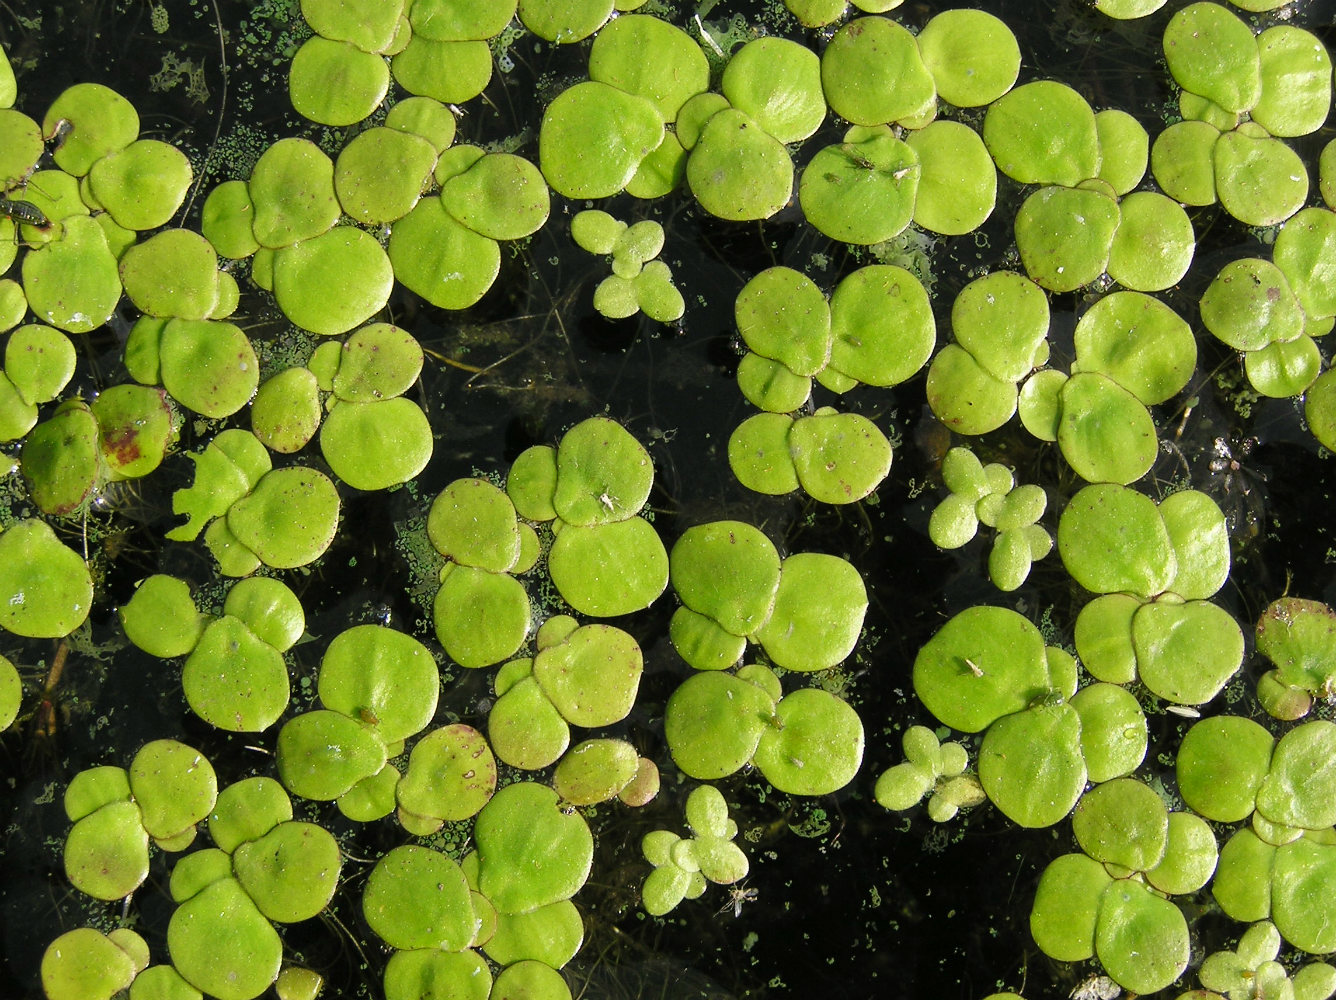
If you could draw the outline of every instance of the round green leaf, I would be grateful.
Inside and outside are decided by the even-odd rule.
[[[407,769],[394,790],[400,808],[416,815],[443,821],[457,821],[473,817],[492,796],[497,780],[497,766],[492,751],[481,733],[465,724],[455,724],[433,730],[416,743],[410,756]]]
[[[827,554],[804,552],[789,556],[781,565],[779,583],[771,616],[753,636],[763,647],[773,663],[784,668],[799,671],[821,670],[836,665],[851,653],[858,640],[868,603],[866,589],[857,570],[844,559]]]
[[[1336,235],[1336,213],[1320,208],[1306,208],[1291,217],[1276,238],[1273,250],[1273,261],[1287,280],[1308,319],[1336,315]]]
[[[593,838],[581,815],[562,811],[554,790],[531,782],[521,782],[501,788],[475,819],[474,836],[479,857],[479,888],[502,914],[522,913],[571,897],[586,882],[592,862]]]
[[[388,89],[390,73],[385,61],[378,53],[365,51],[348,42],[315,35],[307,39],[292,57],[289,73],[289,94],[294,110],[312,121],[329,126],[348,126],[361,121],[371,115],[383,101]]]
[[[591,79],[651,101],[665,121],[674,120],[683,104],[694,95],[707,91],[709,84],[709,66],[700,46],[683,30],[655,17],[631,14],[617,17],[599,31],[589,52],[589,74]]]
[[[1329,683],[1336,660],[1336,615],[1325,603],[1289,597],[1273,601],[1261,615],[1256,626],[1257,649],[1275,665],[1284,683],[1317,692]]]
[[[579,806],[594,805],[611,800],[634,778],[638,767],[638,756],[634,748],[623,740],[609,739],[585,740],[571,748],[558,764],[553,773],[553,786],[564,801]]]
[[[496,240],[514,240],[530,235],[542,226],[548,217],[549,201],[547,184],[537,168],[521,157],[506,153],[489,153],[479,158],[468,169],[444,182],[440,194],[442,206],[469,229]]]
[[[496,241],[472,231],[454,219],[444,208],[439,197],[421,199],[413,210],[394,225],[389,242],[388,253],[397,280],[433,304],[446,309],[463,309],[476,303],[491,286],[499,272],[500,250]]]
[[[489,666],[507,659],[517,651],[527,635],[531,620],[530,602],[524,587],[510,575],[457,564],[448,571],[435,598],[433,616],[437,637],[451,659],[462,666],[472,668]]]
[[[378,0],[304,0],[301,4],[302,16],[316,33],[327,38],[351,42],[367,52],[382,52],[391,45],[399,27],[404,4],[399,0],[384,3]],[[432,5],[423,3],[416,5],[430,11]],[[415,12],[414,25],[416,30],[419,19]]]
[[[128,248],[120,259],[119,272],[128,296],[143,313],[159,317],[178,316],[187,319],[205,319],[214,311],[218,298],[217,256],[211,244],[200,235],[184,229],[168,229]]]
[[[10,335],[4,351],[4,373],[25,404],[37,404],[54,400],[73,375],[77,357],[73,344],[67,336],[53,328],[39,324],[28,324],[15,329]]]
[[[1294,340],[1302,333],[1304,320],[1303,310],[1280,269],[1270,262],[1259,258],[1243,258],[1226,264],[1209,285],[1200,302],[1202,322],[1215,337],[1236,350],[1251,351],[1259,350],[1270,343]]]
[[[646,608],[661,594],[668,581],[668,559],[662,543],[652,525],[644,519],[633,517],[623,521],[585,526],[568,524],[559,532],[548,555],[548,568],[554,585],[566,602],[581,613],[598,617],[613,617]]]
[[[1060,519],[1057,540],[1064,565],[1078,583],[1092,592],[1107,594],[1126,592],[1149,598],[1163,591],[1174,577],[1176,561],[1170,538],[1158,510],[1149,498],[1125,487],[1109,484],[1086,486],[1072,498]]]
[[[822,123],[826,112],[826,102],[822,92],[821,63],[814,52],[800,43],[777,36],[754,38],[732,54],[724,70],[720,88],[732,106],[747,115],[773,137],[785,144],[799,142],[811,136]]]
[[[677,594],[687,608],[709,617],[733,635],[746,636],[755,633],[769,618],[780,579],[780,558],[774,546],[760,530],[745,522],[719,521],[688,528],[674,544],[670,557],[670,577]]]
[[[291,367],[277,373],[265,381],[258,389],[250,409],[253,433],[269,448],[280,453],[293,453],[302,449],[312,438],[319,427],[323,413],[320,405],[317,377],[307,368]]]
[[[570,989],[560,974],[547,961],[525,960],[508,966],[497,976],[491,995],[496,1000],[570,1000],[571,994]]]
[[[1188,926],[1182,912],[1172,903],[1133,880],[1120,880],[1113,883],[1102,896],[1095,934],[1096,953],[1109,977],[1129,991],[1139,994],[1152,993],[1170,985],[1186,969],[1190,951]]]
[[[1301,838],[1276,849],[1271,888],[1272,919],[1285,940],[1298,949],[1311,954],[1325,955],[1336,949],[1336,928],[1333,924],[1333,901],[1336,897],[1336,847]]]
[[[168,925],[167,942],[173,966],[192,986],[220,1000],[249,1000],[258,996],[277,978],[282,960],[282,943],[272,925],[261,913],[235,879],[225,877],[208,886],[176,909]]]
[[[1210,205],[1216,201],[1215,173],[1213,151],[1221,130],[1206,122],[1189,120],[1173,124],[1157,135],[1151,149],[1151,169],[1156,182],[1168,197],[1190,206]]]
[[[785,414],[771,413],[759,413],[747,418],[731,434],[728,447],[729,465],[737,478],[746,488],[768,495],[782,495],[796,490],[799,486],[796,469],[788,446],[788,436],[794,422],[793,418]],[[1333,409],[1333,424],[1336,429],[1336,405]]]
[[[342,858],[338,843],[330,833],[322,827],[306,822],[288,821],[280,823],[262,837],[238,846],[233,854],[233,864],[237,880],[262,913],[274,922],[293,923],[314,917],[328,905],[337,887]]]
[[[739,363],[736,375],[739,391],[754,405],[765,411],[779,413],[789,413],[800,409],[812,394],[812,378],[796,375],[782,363],[748,351]]]
[[[1120,216],[1118,203],[1100,190],[1050,186],[1039,189],[1026,199],[1016,217],[1015,228],[1017,247],[1026,271],[1033,280],[1052,292],[1068,292],[1095,281],[1107,267]]]
[[[1147,881],[1156,888],[1172,895],[1181,895],[1196,892],[1208,882],[1215,871],[1218,854],[1215,836],[1209,824],[1199,816],[1189,812],[1171,812],[1168,821],[1168,844],[1164,857],[1159,865],[1146,873]]]
[[[999,170],[1022,184],[1030,183],[1072,186],[1097,175],[1100,161],[1099,142],[1094,113],[1087,102],[1073,88],[1055,81],[1040,80],[1013,88],[991,103],[984,120],[983,139]]]
[[[1080,716],[1082,753],[1086,761],[1089,779],[1093,782],[1101,782],[1131,774],[1144,760],[1147,747],[1147,721],[1136,698],[1125,689],[1114,684],[1098,682],[1081,689],[1071,698],[1070,703]]]
[[[562,520],[572,525],[583,526],[623,521],[638,513],[647,500],[653,479],[653,464],[646,449],[619,424],[605,416],[585,419],[565,433],[557,449],[557,480],[552,502]]]
[[[172,145],[153,139],[138,139],[119,151],[103,157],[92,164],[88,176],[92,193],[117,224],[126,228],[139,231],[155,229],[168,223],[183,202],[194,175],[186,155]]]
[[[800,485],[814,498],[825,503],[844,504],[862,500],[874,491],[889,473],[892,455],[890,443],[878,427],[860,414],[849,413],[820,412],[796,420],[787,439]]]
[[[267,777],[253,777],[234,782],[220,792],[215,807],[208,820],[209,836],[221,850],[231,853],[243,843],[259,838],[282,822],[294,818],[291,801],[279,782]],[[173,873],[173,880],[182,867],[179,862]]]
[[[707,122],[687,161],[686,176],[692,192],[705,210],[716,217],[733,221],[765,220],[777,212],[790,200],[793,183],[793,162],[783,144],[761,128],[742,111],[730,108],[716,113]]]
[[[1245,135],[1241,130],[1221,134],[1213,149],[1213,161],[1217,194],[1221,204],[1230,215],[1249,226],[1272,226],[1287,219],[1303,206],[1309,187],[1307,171],[1300,157],[1282,141],[1265,136]]]
[[[1073,371],[1096,372],[1107,376],[1147,406],[1163,402],[1184,388],[1194,369],[1197,356],[1196,341],[1188,324],[1171,308],[1153,297],[1136,292],[1114,292],[1098,300],[1078,321],[1075,333],[1076,362]]]
[[[339,498],[333,483],[323,473],[309,467],[296,466],[267,472],[249,494],[237,501],[228,509],[226,523],[239,541],[257,555],[265,564],[278,569],[294,568],[308,564],[323,554],[335,535],[339,513]]]
[[[336,226],[316,236],[279,250],[274,257],[273,290],[279,306],[295,325],[322,335],[342,334],[361,324],[384,307],[394,282],[390,259],[373,236],[352,226]]]
[[[60,223],[64,236],[25,253],[22,263],[22,281],[30,309],[37,318],[68,333],[87,333],[108,321],[119,301],[122,289],[116,261],[101,226],[87,216],[73,216]]]
[[[27,436],[21,460],[21,467],[33,500],[45,513],[60,515],[73,513],[85,503],[103,474],[99,444],[99,431],[96,419],[83,401],[73,400],[60,406],[50,420],[38,424]]]
[[[401,396],[367,403],[340,402],[325,417],[320,433],[321,452],[333,472],[348,485],[361,490],[386,489],[412,480],[425,468],[432,455],[432,432],[429,422],[420,407],[410,399]]]
[[[988,371],[960,344],[947,344],[935,356],[929,368],[926,388],[929,404],[935,416],[952,430],[962,434],[983,434],[1001,427],[1016,411],[1018,392],[1014,381],[999,379]]]
[[[1319,442],[1329,448],[1336,446],[1336,373],[1330,370],[1317,378],[1310,387],[1305,396],[1305,417],[1312,432]]]
[[[834,112],[852,123],[870,126],[917,118],[932,106],[936,96],[933,78],[925,66],[914,38],[905,27],[885,17],[864,17],[852,20],[840,28],[830,40],[821,56],[821,81],[827,101]]]
[[[911,378],[928,362],[935,344],[935,326],[929,298],[921,283],[908,271],[893,265],[871,265],[859,269],[842,280],[833,292],[830,302],[831,331],[830,366],[867,385],[892,386]]]
[[[1072,815],[1073,833],[1082,850],[1097,861],[1143,872],[1155,867],[1163,858],[1168,845],[1169,815],[1164,802],[1148,785],[1130,778],[1119,778],[1096,786],[1082,796]]]
[[[1331,103],[1332,63],[1327,51],[1316,36],[1304,29],[1285,24],[1268,27],[1256,39],[1261,69],[1261,95],[1250,111],[1250,117],[1274,136],[1287,137],[1307,135],[1319,129],[1327,118]]]
[[[403,394],[416,382],[423,366],[423,351],[416,339],[405,330],[387,323],[373,323],[357,330],[345,341],[338,353],[338,366],[332,381],[333,392],[342,400],[353,402],[370,402]]]
[[[435,548],[454,562],[499,573],[511,570],[520,556],[520,532],[515,508],[507,494],[487,480],[471,478],[457,480],[447,486],[433,501],[427,520],[427,532]]]
[[[1163,38],[1163,48],[1170,73],[1183,89],[1204,96],[1228,111],[1244,112],[1253,107],[1261,96],[1261,64],[1257,45],[1247,24],[1223,6],[1212,2],[1196,2],[1179,11],[1168,21]]]
[[[210,763],[199,751],[175,740],[165,739],[150,742],[140,749],[129,768],[130,787],[141,813],[144,830],[158,841],[167,840],[191,829],[212,811],[218,794],[216,775]]]
[[[22,682],[17,670],[9,659],[0,654],[0,731],[7,730],[17,716],[22,701]]]
[[[168,321],[162,332],[159,350],[162,383],[175,400],[187,408],[206,417],[221,418],[235,413],[249,401],[258,386],[259,364],[251,344],[243,331],[233,324],[211,320],[174,319]]]
[[[335,162],[334,179],[335,189],[343,211],[360,223],[388,223],[403,217],[418,201],[435,165],[438,151],[428,140],[412,132],[379,125],[361,132],[344,146]]]
[[[247,186],[255,209],[252,225],[255,239],[263,247],[278,248],[317,236],[331,228],[337,220],[340,208],[334,189],[332,160],[313,143],[305,139],[285,138],[268,147],[256,163]]]
[[[498,758],[511,766],[528,770],[536,770],[549,766],[559,758],[569,744],[570,734],[568,725],[532,676],[526,676],[501,693],[488,715],[488,739]]]
[[[247,182],[240,180],[229,180],[214,187],[205,200],[201,220],[201,232],[219,255],[234,259],[242,259],[254,253],[259,248],[252,229],[254,209]]]
[[[131,801],[119,801],[106,804],[76,821],[66,838],[64,849],[64,866],[66,875],[75,888],[97,899],[112,900],[123,898],[133,892],[147,877],[149,861],[148,850],[149,837],[142,824],[138,807]]]
[[[1088,482],[1129,483],[1141,478],[1153,464],[1159,446],[1153,419],[1143,403],[1130,392],[1111,379],[1097,373],[1083,372],[1072,376],[1061,388],[1058,442],[1064,457],[1076,472]]]
[[[564,90],[545,110],[539,136],[539,154],[542,173],[553,190],[569,198],[593,198],[610,196],[625,188],[642,160],[664,140],[664,120],[657,107],[648,100],[604,83],[590,80]]]
[[[1149,137],[1143,126],[1127,112],[1115,109],[1107,109],[1096,113],[1095,117],[1099,140],[1101,159],[1098,176],[1112,186],[1116,194],[1123,196],[1134,190],[1144,177],[1149,157]]]
[[[372,930],[390,946],[402,950],[427,948],[459,952],[470,945],[477,929],[477,920],[464,872],[457,863],[442,853],[415,845],[405,845],[393,849],[378,861],[369,878],[363,896],[363,913]]]
[[[665,735],[675,764],[685,773],[700,780],[712,780],[734,773],[752,758],[765,729],[775,713],[775,700],[758,686],[727,673],[711,672],[694,675],[681,684],[668,700],[664,720]]]
[[[327,708],[370,724],[378,736],[387,744],[411,737],[426,727],[435,713],[440,684],[436,663],[427,648],[411,636],[380,625],[361,625],[342,631],[331,641],[322,659],[318,687],[321,703]]]
[[[1272,823],[1315,830],[1330,827],[1336,819],[1336,767],[1331,763],[1336,756],[1336,725],[1320,720],[1303,724],[1285,733],[1276,744],[1268,772],[1257,791],[1257,811]]]
[[[93,591],[91,575],[83,559],[59,541],[54,532],[45,522],[35,519],[20,520],[0,534],[0,627],[21,636],[39,638],[57,638],[70,634],[88,618]]]
[[[958,294],[951,306],[951,327],[956,341],[992,378],[1014,382],[1024,378],[1041,359],[1040,355],[1046,351],[1046,340],[1049,324],[1049,309],[1046,295],[1034,282],[1019,274],[1009,271],[997,271],[968,283]]]
[[[587,728],[611,725],[625,718],[633,706],[643,667],[642,653],[632,637],[620,629],[605,625],[580,626],[562,642],[542,649],[534,659],[533,677],[567,722]]]
[[[1060,856],[1048,864],[1040,878],[1030,916],[1030,929],[1035,942],[1046,955],[1059,961],[1073,962],[1086,960],[1094,955],[1095,932],[1102,896],[1112,881],[1102,864],[1085,855],[1073,853]]]
[[[972,129],[958,122],[939,120],[907,135],[906,142],[918,157],[920,173],[913,211],[913,220],[919,227],[950,236],[967,234],[981,227],[991,214],[996,201],[997,175],[993,162],[980,136]],[[983,11],[943,11],[988,17]]]
[[[535,0],[521,0],[518,6],[519,16],[525,27],[539,37],[558,44],[567,44],[576,42],[594,33],[606,22],[613,12],[613,0],[561,0],[557,2],[539,2]]]
[[[1176,284],[1187,273],[1195,248],[1193,227],[1185,211],[1175,202],[1157,192],[1135,192],[1123,198],[1120,204],[1120,218],[1110,251],[1108,270],[1111,277],[1126,288],[1144,292],[1165,290]]]
[[[889,240],[905,230],[913,216],[921,170],[915,150],[885,129],[850,129],[843,143],[823,147],[804,168],[799,189],[799,199],[806,219],[826,236],[850,243],[869,245]]]
[[[1011,89],[1019,74],[1021,56],[1017,40],[1009,27],[995,16],[982,10],[950,9],[935,14],[919,33],[916,40],[923,63],[931,75],[942,100],[960,107],[980,107],[990,104]]]
[[[1050,826],[1067,815],[1079,799],[1088,777],[1080,743],[1080,717],[1068,704],[1042,705],[998,718],[988,727],[979,750],[978,773],[984,791],[1001,812],[1018,825],[1031,828]]]
[[[493,64],[491,51],[486,42],[479,40],[436,41],[420,34],[413,34],[401,51],[394,54],[391,63],[391,72],[396,82],[412,94],[428,97],[444,105],[461,104],[476,97],[485,90],[492,76]]]
[[[95,83],[79,83],[67,88],[52,102],[43,120],[43,134],[53,134],[57,123],[64,118],[75,127],[52,156],[62,170],[79,177],[85,176],[96,161],[127,146],[138,137],[140,129],[139,116],[130,101],[106,86]],[[11,174],[19,177],[31,162]]]
[[[362,779],[378,773],[386,763],[386,746],[367,726],[338,712],[318,710],[299,715],[285,723],[278,735],[276,758],[280,778],[287,789],[298,796],[316,801],[330,801],[340,796]]]
[[[1230,565],[1230,550],[1227,525],[1223,514],[1210,496],[1194,490],[1183,490],[1166,497],[1161,503],[1159,509],[1176,554],[1177,569],[1169,588],[1175,594],[1187,600],[1206,599],[1218,592],[1227,579]]]
[[[41,962],[41,978],[43,991],[50,1000],[108,1000],[128,987],[138,971],[134,958],[108,936],[90,926],[64,932],[52,941],[44,953]]]
[[[1193,725],[1184,738],[1178,752],[1176,764],[1179,789],[1187,805],[1206,818],[1220,822],[1235,822],[1247,818],[1253,811],[1258,790],[1268,772],[1275,740],[1258,723],[1241,717],[1225,715],[1201,720]]]
[[[775,710],[775,722],[763,730],[755,755],[755,763],[767,780],[779,790],[796,795],[823,795],[835,792],[852,780],[862,762],[864,737],[862,724],[857,714],[845,701],[819,688],[805,688],[793,692],[779,702]]]
[[[1022,616],[1008,608],[977,606],[956,614],[920,649],[913,666],[913,681],[916,694],[932,714],[948,727],[968,733],[979,732],[1001,717],[1025,709],[1035,698],[1043,696],[1050,687],[1043,640],[1036,627]]]
[[[236,732],[257,732],[266,729],[280,717],[287,705],[290,692],[287,670],[279,651],[258,637],[238,618],[224,616],[208,624],[183,667],[182,680],[187,702],[198,716],[218,728]]]

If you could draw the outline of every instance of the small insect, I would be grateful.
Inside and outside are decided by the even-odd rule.
[[[1172,704],[1164,706],[1166,711],[1184,718],[1196,719],[1201,717],[1200,711],[1192,707]]]
[[[63,147],[67,137],[75,129],[73,124],[69,119],[61,118],[55,124],[51,134],[44,139],[51,147],[50,151],[54,153]]]
[[[756,888],[748,888],[742,885],[730,885],[728,889],[728,899],[717,913],[722,914],[727,913],[731,908],[735,918],[739,917],[744,904],[756,901],[759,894]]]
[[[1069,995],[1072,1000],[1114,1000],[1121,995],[1122,991],[1120,987],[1107,976],[1093,974],[1075,987]]]
[[[42,228],[50,227],[51,223],[42,210],[32,203],[24,200],[16,200],[0,197],[0,215],[8,216],[18,222]]]
[[[896,170],[892,174],[892,180],[899,181],[912,172],[913,166],[909,165]]]
[[[972,674],[977,677],[984,677],[984,670],[973,661],[967,657],[963,659]]]
[[[599,502],[610,512],[614,512],[614,498],[612,497],[605,491],[598,498]]]
[[[1042,707],[1053,708],[1063,705],[1066,701],[1065,697],[1061,691],[1051,689],[1047,691],[1039,694],[1032,698],[1029,704],[1029,708],[1038,708]]]

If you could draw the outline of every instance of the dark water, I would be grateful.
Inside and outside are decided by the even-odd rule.
[[[384,621],[428,639],[428,613],[411,598],[401,536],[446,482],[478,471],[500,471],[528,444],[553,441],[576,419],[607,412],[648,445],[656,463],[655,524],[668,544],[689,525],[730,516],[762,524],[785,551],[816,550],[845,555],[864,573],[871,599],[866,639],[844,670],[846,689],[867,726],[868,754],[858,780],[836,796],[794,802],[750,775],[721,782],[743,831],[757,897],[735,913],[719,886],[658,922],[637,911],[641,835],[656,825],[679,829],[681,802],[667,771],[663,797],[640,813],[600,809],[594,878],[579,896],[589,942],[570,970],[573,989],[584,997],[885,996],[968,998],[1024,987],[1029,997],[1062,996],[1091,969],[1052,964],[1029,942],[1028,907],[1039,871],[1072,844],[1068,827],[1021,832],[986,806],[939,828],[919,812],[891,816],[870,800],[874,777],[900,758],[899,730],[927,719],[913,696],[908,672],[917,649],[949,616],[973,603],[1001,601],[985,577],[981,542],[944,555],[925,536],[944,439],[925,407],[921,376],[893,391],[859,389],[841,401],[901,437],[891,475],[872,502],[840,511],[790,498],[759,498],[738,487],[726,465],[727,434],[752,411],[736,390],[732,298],[754,272],[776,263],[803,268],[825,288],[866,261],[785,214],[765,225],[720,224],[677,196],[648,205],[621,197],[601,206],[620,218],[657,218],[669,234],[664,254],[689,305],[676,327],[602,320],[589,301],[604,264],[570,247],[562,218],[586,206],[553,198],[553,222],[518,254],[504,253],[502,276],[483,302],[463,314],[446,314],[401,291],[391,303],[392,318],[448,362],[429,359],[418,395],[439,435],[433,460],[413,490],[345,497],[345,532],[316,570],[284,576],[304,602],[310,634],[324,641],[353,622]],[[25,719],[0,738],[1,996],[34,995],[41,949],[62,930],[89,922],[110,928],[122,917],[121,905],[93,903],[68,888],[59,859],[67,824],[59,801],[70,776],[95,763],[125,764],[145,740],[174,736],[206,751],[224,782],[267,769],[269,738],[213,733],[185,710],[176,668],[126,647],[113,613],[145,574],[170,571],[199,586],[213,579],[203,546],[161,546],[173,491],[190,479],[184,453],[216,430],[187,424],[178,453],[144,487],[116,489],[108,507],[58,529],[100,569],[103,597],[52,691],[44,693],[54,644],[0,638],[0,650],[25,670]],[[112,85],[140,108],[143,135],[171,140],[191,155],[202,180],[187,226],[214,182],[243,174],[271,140],[303,134],[336,149],[339,138],[300,120],[286,106],[284,62],[301,35],[291,4],[167,4],[168,30],[156,32],[150,3],[12,3],[0,6],[0,39],[19,73],[20,108],[36,118],[65,86],[88,79]],[[1305,433],[1291,401],[1238,406],[1228,382],[1236,362],[1206,343],[1190,389],[1155,412],[1162,438],[1173,440],[1151,474],[1161,484],[1186,477],[1220,501],[1235,528],[1236,573],[1217,599],[1246,626],[1281,592],[1336,602],[1332,462]],[[1096,108],[1123,107],[1155,133],[1172,101],[1158,57],[1167,10],[1136,24],[1114,24],[1078,2],[986,4],[1021,37],[1024,81],[1051,76],[1076,86]],[[458,141],[489,143],[535,127],[541,103],[584,74],[585,50],[517,44],[514,67],[466,109]],[[329,976],[332,996],[377,995],[384,954],[362,925],[358,902],[367,867],[350,861],[330,919],[283,929],[290,953]],[[671,597],[624,623],[646,651],[641,698],[622,732],[647,755],[663,761],[661,706],[685,673],[665,639]],[[974,268],[1004,261],[1019,189],[1004,179],[983,249],[973,237],[940,241],[931,254],[939,321]],[[1251,232],[1209,210],[1196,213],[1200,264],[1165,299],[1192,322],[1200,292],[1223,261],[1258,250]],[[971,443],[985,460],[1003,461],[1050,491],[1050,512],[1077,487],[1054,451],[1009,428]],[[1067,642],[1080,598],[1052,556],[1008,602]],[[168,866],[161,857],[123,915],[163,957]],[[297,806],[338,833],[351,857],[374,858],[403,839],[391,822],[356,830],[330,810]],[[82,340],[79,391],[124,381],[115,329]],[[271,365],[291,343],[262,294],[244,294],[240,321]],[[485,679],[473,673],[448,688],[437,720],[480,722]],[[1147,773],[1159,774],[1187,724],[1174,716],[1152,715]],[[1086,300],[1053,296],[1055,354]],[[708,14],[776,24],[769,7],[725,1]],[[1292,8],[1331,45],[1332,4]],[[314,680],[323,641],[293,649],[295,676]],[[909,4],[895,16],[917,27],[940,8]],[[1333,133],[1331,126],[1296,144],[1309,162]],[[836,132],[830,123],[797,154],[799,166]],[[1207,941],[1224,926],[1208,917],[1197,924]],[[192,66],[164,91],[174,61]],[[536,159],[535,132],[516,151]],[[294,712],[308,707],[295,683]]]

